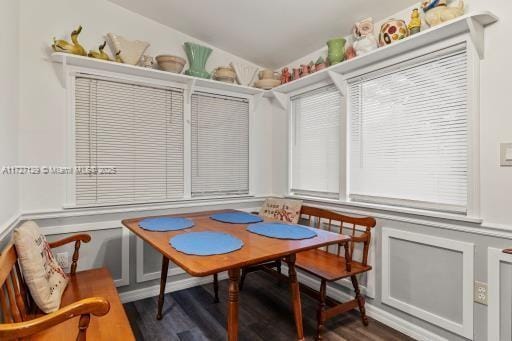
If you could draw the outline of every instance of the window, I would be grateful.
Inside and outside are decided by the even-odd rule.
[[[330,85],[291,98],[292,105],[291,168],[291,194],[305,195],[338,199],[340,186],[339,176],[340,152],[340,125],[343,103],[343,98],[335,86]]]
[[[181,90],[137,85],[108,80],[80,77],[75,78],[75,155],[77,167],[97,167],[101,172],[101,168],[114,167],[117,174],[76,174],[76,205],[119,203],[140,203],[161,201],[183,197],[184,190],[183,119],[183,95]]]
[[[467,210],[468,194],[468,74],[466,49],[464,45],[455,47],[374,72],[349,80],[350,130],[349,192],[351,200],[463,213]]]
[[[228,195],[240,195],[249,194],[249,104],[247,99],[201,93],[194,93],[191,100],[191,119],[192,179],[192,197],[198,197]]]

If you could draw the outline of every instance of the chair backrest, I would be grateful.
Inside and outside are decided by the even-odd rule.
[[[25,322],[30,311],[30,299],[27,287],[25,283],[19,266],[17,253],[13,244],[9,244],[0,254],[0,310],[3,323]]]
[[[363,243],[363,250],[360,262],[367,266],[369,249],[371,240],[371,230],[376,224],[376,220],[371,217],[353,217],[344,215],[331,211],[319,208],[308,206],[302,206],[301,213],[301,218],[306,220],[309,226],[321,229],[326,226],[325,229],[332,232],[336,229],[339,233],[344,234],[342,229],[350,229],[351,240],[350,247],[351,258],[354,252],[354,247],[356,243]],[[340,255],[340,245],[338,245],[337,254]]]

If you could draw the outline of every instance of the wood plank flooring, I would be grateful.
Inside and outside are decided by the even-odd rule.
[[[131,302],[124,305],[137,340],[157,341],[166,340],[196,341],[201,340],[226,340],[225,326],[227,306],[227,281],[223,280],[219,285],[220,304],[213,303],[213,289],[212,284],[205,285],[167,294],[163,311],[164,316],[160,322],[156,320],[157,297]],[[287,283],[277,284],[275,277],[261,271],[248,275],[243,290],[240,295],[239,330],[239,341],[281,341],[296,340],[296,336]],[[333,341],[359,341],[364,340],[381,341],[413,340],[408,337],[372,319],[368,327],[363,326],[357,312],[352,312],[327,321],[324,340]],[[316,301],[306,295],[302,295],[304,330],[307,340],[313,340],[316,328]]]

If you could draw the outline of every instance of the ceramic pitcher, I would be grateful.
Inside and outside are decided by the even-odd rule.
[[[328,60],[331,66],[332,65],[339,63],[344,60],[345,49],[345,45],[346,41],[344,38],[335,38],[328,41],[327,40],[328,50]]]

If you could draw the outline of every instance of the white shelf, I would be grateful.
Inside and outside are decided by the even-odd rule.
[[[274,96],[275,92],[284,94],[288,94],[319,82],[332,79],[328,72],[331,71],[340,74],[347,74],[362,67],[388,59],[415,49],[465,33],[470,33],[478,51],[480,52],[480,56],[483,57],[483,27],[491,24],[499,20],[495,15],[489,12],[478,12],[465,15],[435,27],[423,31],[407,38],[384,47],[379,48],[366,54],[332,66],[299,79],[276,87],[272,89],[273,93],[268,91],[264,96],[270,98]]]
[[[53,53],[51,57],[52,62],[60,63],[67,65],[87,68],[117,73],[166,81],[197,87],[225,91],[247,95],[255,95],[264,93],[266,91],[261,89],[213,80],[194,77],[182,74],[177,74],[160,70],[147,68],[125,64],[69,54],[65,53]]]

